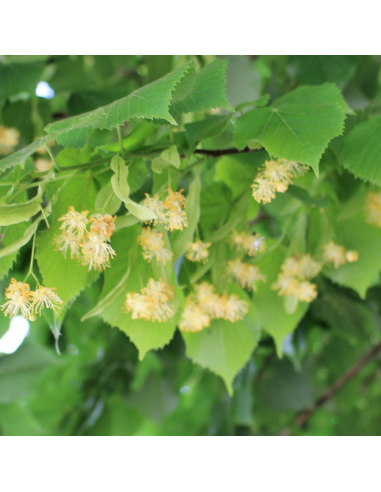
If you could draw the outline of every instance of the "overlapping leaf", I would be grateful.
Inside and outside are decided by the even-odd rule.
[[[282,264],[285,258],[285,254],[279,248],[267,254],[257,263],[260,269],[261,274],[266,275],[266,283],[259,283],[257,291],[254,296],[254,304],[258,311],[260,321],[263,329],[271,335],[274,339],[278,356],[282,357],[282,344],[285,337],[296,329],[297,325],[307,310],[308,306],[305,302],[299,302],[296,308],[292,314],[287,314],[284,307],[284,299],[278,295],[278,292],[273,290],[271,287],[276,280]]]
[[[342,165],[357,177],[375,184],[381,186],[381,114],[370,120],[355,126],[349,134],[344,138],[343,158]]]
[[[97,192],[94,180],[88,175],[82,175],[68,180],[59,193],[59,199],[53,207],[53,218],[51,228],[38,235],[37,240],[36,257],[45,287],[56,287],[58,296],[63,300],[65,304],[76,296],[97,277],[98,273],[93,271],[88,272],[88,266],[82,266],[78,260],[70,258],[70,252],[66,260],[61,251],[56,251],[54,247],[54,237],[60,233],[60,222],[58,222],[58,218],[67,212],[69,206],[74,206],[75,210],[79,211],[86,210],[93,211]]]
[[[249,302],[249,312],[242,320],[234,323],[221,319],[212,320],[210,327],[198,333],[188,333],[182,332],[182,335],[185,340],[187,348],[187,356],[200,365],[209,369],[222,377],[231,395],[233,391],[232,386],[232,381],[234,377],[247,361],[258,342],[260,335],[260,324],[257,311],[250,300]],[[248,300],[246,293],[233,285],[231,291],[238,295],[244,300]]]
[[[279,99],[270,107],[251,110],[237,119],[235,137],[236,148],[242,149],[247,145],[262,146],[273,156],[295,161],[312,166],[317,176],[319,171],[318,164],[323,153],[330,140],[343,133],[345,114],[349,109],[337,88],[332,84],[326,84],[316,87],[302,86]]]
[[[90,112],[48,125],[46,129],[49,134],[56,132],[64,133],[75,130],[86,128],[99,128],[110,129],[127,121],[132,117],[149,119],[160,118],[176,125],[176,123],[168,111],[169,106],[173,90],[187,71],[194,65],[191,62],[177,69],[160,79],[135,91],[128,96],[119,100]]]

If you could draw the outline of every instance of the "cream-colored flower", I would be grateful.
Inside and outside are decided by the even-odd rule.
[[[292,257],[286,258],[282,266],[281,267],[282,272],[286,275],[289,276],[299,276],[300,272],[300,262],[299,258],[295,257]]]
[[[345,247],[336,244],[331,240],[329,243],[324,246],[324,258],[325,262],[329,263],[333,263],[334,267],[337,268],[341,265],[346,264],[345,251]]]
[[[195,286],[195,299],[203,311],[210,316],[214,318],[222,318],[224,315],[224,307],[221,302],[221,298],[215,291],[214,286],[207,283],[208,282],[203,282],[202,284]]]
[[[80,241],[79,237],[75,234],[70,232],[65,231],[58,235],[54,237],[54,243],[57,251],[62,251],[66,259],[67,254],[67,250],[70,249],[70,254],[72,259],[74,258],[78,258],[79,256],[80,245]]]
[[[248,234],[244,231],[238,233],[234,229],[229,239],[232,245],[236,247],[237,251],[243,251],[250,256],[256,256],[258,252],[261,253],[266,249],[265,238],[258,234]]]
[[[305,165],[299,164],[297,162],[293,161],[289,161],[285,159],[281,159],[282,164],[289,174],[289,176],[296,177],[300,176],[306,173],[309,169],[309,167]]]
[[[174,209],[180,211],[184,208],[186,203],[186,198],[181,193],[185,190],[181,190],[178,192],[174,192],[169,187],[168,191],[168,195],[164,201],[162,206],[168,210],[172,210]]]
[[[170,250],[164,248],[164,234],[159,232],[155,229],[151,230],[150,226],[142,229],[142,233],[137,239],[138,244],[142,245],[143,251],[142,256],[149,262],[155,257],[157,260],[157,262],[161,262],[165,265],[167,261],[172,260],[173,254]]]
[[[35,292],[31,292],[32,297],[31,312],[38,313],[41,315],[41,310],[45,307],[53,309],[54,312],[57,312],[56,309],[62,309],[58,304],[63,304],[63,302],[54,291],[56,288],[48,288],[40,286]]]
[[[290,184],[292,183],[292,178],[297,177],[305,173],[309,168],[292,161],[288,161],[285,159],[274,160],[266,161],[263,166],[263,169],[259,172],[252,185],[253,191],[253,195],[256,201],[265,203],[269,203],[275,196],[275,192],[285,192]]]
[[[186,213],[177,209],[178,208],[172,208],[166,215],[167,222],[165,228],[170,231],[177,230],[183,230],[183,228],[188,226],[188,221]]]
[[[1,307],[6,317],[9,313],[10,318],[15,317],[20,310],[23,318],[28,318],[30,314],[30,304],[32,295],[30,291],[30,286],[25,283],[16,281],[13,277],[9,286],[5,291],[5,298],[9,300],[4,303]]]
[[[211,243],[205,243],[200,240],[193,243],[187,243],[187,252],[185,255],[187,259],[194,262],[198,262],[202,261],[204,264],[207,261],[209,254],[208,248],[211,246]]]
[[[346,260],[349,262],[354,262],[358,261],[358,259],[359,255],[357,251],[347,251],[345,255]]]
[[[266,249],[265,238],[260,235],[261,234],[256,234],[252,235],[248,234],[244,237],[243,244],[243,248],[246,254],[250,256],[256,256],[258,252],[260,253],[264,251]]]
[[[88,271],[93,270],[91,269],[102,271],[107,267],[110,267],[110,258],[113,258],[116,254],[110,245],[106,243],[101,235],[96,231],[90,231],[86,236],[83,241],[81,251],[83,256],[82,259],[82,264],[89,266]]]
[[[258,176],[254,181],[254,183],[250,186],[253,190],[253,195],[254,199],[258,202],[269,203],[275,198],[275,188],[274,184],[265,179]]]
[[[143,205],[157,215],[157,219],[156,219],[152,222],[157,223],[162,223],[166,222],[165,210],[163,204],[159,199],[159,195],[155,194],[154,197],[150,197],[147,193],[145,194],[146,198],[143,202]]]
[[[317,286],[316,285],[306,281],[299,283],[299,288],[298,299],[301,301],[307,302],[309,303],[313,301],[317,296],[317,289],[316,291]]]
[[[151,308],[149,300],[146,296],[139,293],[128,293],[124,304],[127,312],[131,312],[131,318],[134,319],[147,319],[147,320],[151,319]]]
[[[17,129],[13,128],[7,128],[1,125],[0,126],[0,155],[6,155],[12,153],[18,144],[20,135]]]
[[[151,277],[148,282],[147,286],[141,289],[142,294],[146,295],[155,299],[159,302],[166,302],[174,297],[173,291],[173,287],[167,285],[163,279],[156,281]]]
[[[366,219],[368,223],[376,226],[381,227],[381,192],[375,193],[369,190],[366,203],[364,208],[367,216]]]
[[[265,179],[271,183],[275,184],[282,183],[288,184],[292,181],[290,179],[292,175],[289,170],[289,167],[282,162],[279,158],[277,161],[272,160],[270,161],[266,161],[264,165],[264,170],[261,171],[261,176]]]
[[[38,172],[42,172],[47,171],[53,166],[53,161],[49,159],[38,158],[34,160],[34,164]]]
[[[192,299],[187,298],[186,300],[185,307],[180,320],[179,325],[179,330],[186,332],[196,332],[201,331],[206,327],[210,326],[210,317],[205,313],[201,307],[191,300]]]
[[[299,274],[300,278],[305,279],[309,279],[314,277],[318,275],[322,267],[322,265],[311,258],[310,254],[308,254],[301,257],[300,261]]]
[[[290,296],[299,297],[300,288],[300,284],[298,280],[291,276],[287,275],[283,273],[279,273],[278,277],[276,282],[272,284],[272,290],[279,290],[278,295],[281,296],[286,295]]]
[[[88,213],[87,210],[80,212],[75,211],[74,207],[70,206],[67,213],[62,216],[57,220],[63,222],[60,229],[67,232],[77,234],[82,238],[86,232],[86,228],[88,221],[86,217]]]
[[[141,288],[141,295],[133,293],[127,295],[126,308],[132,310],[135,305],[135,312],[137,317],[143,317],[152,321],[156,320],[160,322],[166,321],[174,316],[174,311],[169,302],[174,296],[173,291],[173,287],[168,286],[163,279],[156,281],[151,277],[146,287]]]
[[[174,296],[173,291],[173,287],[168,286],[163,279],[156,281],[152,278],[150,278],[146,287],[141,288],[141,294],[137,293],[128,293],[125,303],[125,307],[127,311],[132,313],[132,319],[142,318],[152,321],[158,320],[157,321],[162,322],[166,321],[174,316],[174,311],[169,302]]]
[[[142,229],[142,233],[138,236],[137,241],[139,245],[141,245],[143,249],[147,252],[155,252],[159,251],[163,248],[164,244],[164,234],[159,232],[155,229],[151,229],[149,226]]]
[[[237,296],[233,294],[229,296],[222,296],[222,302],[224,306],[224,319],[234,322],[241,320],[247,313],[249,309],[249,305],[247,301],[243,301]]]
[[[92,231],[97,231],[103,239],[109,241],[115,229],[115,225],[114,223],[116,219],[116,215],[113,217],[108,214],[102,215],[97,213],[96,217],[90,217],[91,224],[90,229]]]
[[[266,276],[260,274],[259,266],[254,266],[243,262],[238,258],[233,261],[228,261],[228,268],[227,272],[236,280],[238,281],[243,288],[246,288],[256,290],[256,282],[261,281],[266,282]]]
[[[288,185],[286,183],[282,182],[278,182],[274,184],[275,186],[275,191],[278,192],[284,193],[288,189]]]

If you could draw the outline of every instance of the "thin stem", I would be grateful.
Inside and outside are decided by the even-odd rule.
[[[45,147],[56,168],[58,172],[62,170],[58,164],[57,163],[54,156],[53,155],[53,154],[50,149],[48,145],[45,145]]]
[[[122,137],[121,132],[120,125],[117,125],[117,131],[119,143],[121,156],[123,156],[124,151],[123,146]]]
[[[38,280],[34,274],[33,272],[33,268],[34,256],[35,248],[36,230],[33,236],[32,248],[30,264],[29,270],[24,280],[24,284],[25,283],[29,276],[32,275],[36,281],[38,286],[39,283]]]
[[[40,209],[44,218],[46,224],[48,229],[50,229],[50,226],[48,222],[47,218],[45,214],[42,206],[40,204]]]

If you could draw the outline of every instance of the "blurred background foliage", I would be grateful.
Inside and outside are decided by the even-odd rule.
[[[381,284],[378,277],[363,300],[353,290],[341,287],[325,279],[324,292],[314,303],[293,334],[286,338],[283,345],[284,357],[279,361],[272,339],[264,333],[255,353],[234,380],[234,396],[230,398],[221,379],[186,359],[184,342],[178,332],[164,349],[149,353],[139,363],[137,349],[121,331],[112,329],[99,318],[79,321],[96,303],[102,287],[101,277],[75,300],[64,321],[59,342],[60,356],[55,351],[55,340],[46,317],[37,317],[23,343],[12,355],[0,354],[0,435],[379,435],[381,431],[381,356],[376,357],[367,364],[325,404],[314,411],[304,427],[297,424],[297,414],[314,406],[315,401],[380,340],[381,316]],[[18,129],[20,133],[20,148],[32,142],[49,122],[95,109],[124,96],[137,88],[161,77],[192,57],[200,68],[211,62],[215,56],[37,56],[0,56],[0,124]],[[381,56],[250,56],[220,56],[228,61],[227,82],[227,98],[233,106],[270,94],[272,101],[300,84],[312,85],[333,82],[341,89],[346,100],[359,117],[378,101],[381,81]],[[12,273],[0,281],[1,299],[12,275],[28,271],[31,244],[21,249]],[[105,144],[116,140],[113,132],[96,130],[97,143],[101,138]],[[9,329],[9,319],[0,316],[0,337]],[[228,202],[231,198],[231,190],[219,182],[217,192],[226,194]],[[47,92],[36,91],[37,83],[46,82],[51,89]],[[222,144],[228,149],[231,145],[228,127]],[[346,173],[343,178],[351,187],[354,180]],[[183,122],[191,121],[198,115],[186,115]],[[282,206],[281,197],[272,207]],[[211,147],[222,142],[210,142]]]

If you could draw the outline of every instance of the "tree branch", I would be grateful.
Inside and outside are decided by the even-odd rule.
[[[196,149],[193,153],[198,154],[208,155],[212,157],[218,157],[226,155],[237,154],[251,152],[255,152],[261,150],[263,150],[263,148],[259,149],[251,149],[247,147],[242,150],[241,151],[234,148],[233,149],[217,150],[210,150]]]
[[[381,350],[381,342],[376,345],[339,379],[326,391],[316,401],[313,407],[299,414],[296,419],[296,425],[301,428],[305,426],[307,422],[314,412],[323,405],[330,399],[347,383],[358,374],[361,369],[369,362],[374,359]],[[288,435],[289,433],[288,429],[284,429],[281,434],[284,435]]]

